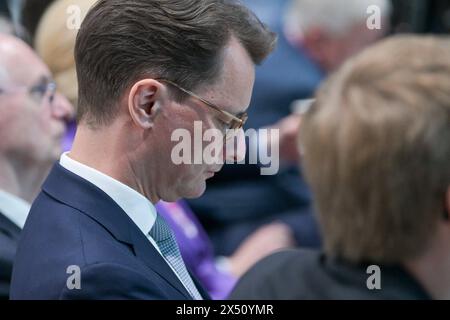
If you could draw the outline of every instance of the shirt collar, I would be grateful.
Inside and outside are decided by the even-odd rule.
[[[23,228],[29,212],[31,205],[24,200],[12,194],[2,190],[0,190],[0,212],[20,228]]]
[[[61,155],[60,162],[61,166],[95,185],[104,192],[118,204],[145,235],[147,235],[155,223],[157,213],[153,204],[146,198],[135,190],[115,179],[99,171],[81,163],[69,157],[67,151]]]

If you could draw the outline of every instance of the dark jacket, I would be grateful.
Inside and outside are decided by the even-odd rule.
[[[339,259],[329,259],[321,252],[309,250],[290,250],[277,253],[264,259],[255,265],[248,273],[244,275],[230,295],[230,299],[284,299],[288,300],[313,299],[426,299],[430,298],[424,290],[403,268],[395,266],[380,266],[380,279],[381,289],[368,290],[367,280],[375,273],[367,273],[368,264],[354,265]]]
[[[0,299],[4,300],[9,298],[9,290],[14,258],[16,252],[20,234],[21,230],[11,221],[7,218],[0,212]]]

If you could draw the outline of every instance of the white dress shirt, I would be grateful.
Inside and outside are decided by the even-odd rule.
[[[152,203],[144,196],[128,186],[113,178],[99,171],[81,163],[69,157],[68,152],[64,152],[60,159],[60,165],[66,169],[95,185],[109,196],[113,201],[117,203],[136,225],[143,233],[160,254],[181,282],[186,287],[178,274],[162,254],[158,246],[149,233],[155,222],[157,214],[156,209]],[[188,292],[190,291],[186,288]]]
[[[23,229],[26,220],[31,206],[28,202],[12,194],[2,190],[0,190],[0,212],[6,217],[10,220],[21,229]]]

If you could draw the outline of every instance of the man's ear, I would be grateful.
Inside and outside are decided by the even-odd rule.
[[[156,116],[166,97],[164,86],[159,82],[153,79],[143,79],[134,84],[130,91],[128,99],[128,109],[131,117],[136,125],[144,129],[150,129],[153,125]]]

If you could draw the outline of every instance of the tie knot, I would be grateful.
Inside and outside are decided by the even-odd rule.
[[[172,231],[163,217],[159,214],[157,214],[156,220],[152,228],[149,233],[149,234],[157,243],[163,241],[167,240],[172,238]]]

